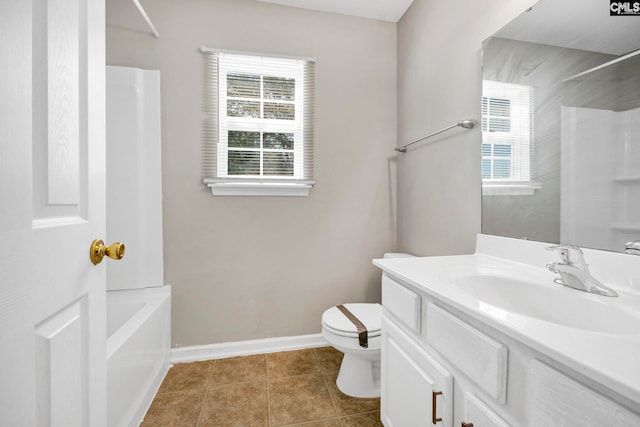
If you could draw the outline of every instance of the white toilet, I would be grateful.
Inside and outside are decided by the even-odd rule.
[[[380,365],[381,343],[381,324],[382,306],[377,303],[353,303],[341,305],[366,327],[366,342],[362,342],[364,337],[359,335],[357,325],[342,311],[337,306],[327,309],[322,316],[322,334],[332,346],[343,353],[344,355],[336,383],[338,388],[346,395],[363,398],[372,398],[380,396]],[[411,257],[409,254],[386,253],[383,258]]]

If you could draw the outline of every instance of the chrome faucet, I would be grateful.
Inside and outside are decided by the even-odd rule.
[[[625,253],[630,254],[636,255],[640,255],[640,240],[635,240],[637,241],[631,241],[626,243],[625,246]]]
[[[590,274],[582,251],[579,247],[566,245],[557,245],[548,247],[545,249],[558,251],[562,260],[561,262],[554,262],[548,263],[546,267],[551,271],[560,275],[553,282],[576,289],[600,295],[614,297],[619,295],[616,291],[604,285]]]

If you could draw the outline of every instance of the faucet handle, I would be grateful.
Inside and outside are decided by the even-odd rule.
[[[640,255],[640,240],[635,240],[637,241],[631,241],[626,243],[625,246],[625,253],[629,254]]]
[[[570,253],[574,252],[575,253],[583,254],[583,252],[580,247],[572,245],[565,245],[560,244],[556,245],[553,245],[545,247],[546,250],[554,250],[558,251],[562,254],[563,252]]]
[[[553,250],[558,251],[561,257],[564,264],[570,265],[574,265],[587,271],[587,266],[584,259],[584,255],[583,251],[579,247],[571,245],[552,245],[545,248],[547,250]]]

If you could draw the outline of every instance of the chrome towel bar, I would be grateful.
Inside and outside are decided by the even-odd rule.
[[[458,126],[469,129],[473,128],[476,124],[475,120],[471,119],[462,120],[442,129],[422,137],[415,140],[411,142],[395,148],[396,151],[404,153],[407,151],[407,147],[413,144],[448,130]]]
[[[160,36],[158,32],[141,4],[140,4],[139,0],[132,0],[132,1],[138,10],[138,11],[142,17],[149,27],[153,35],[157,38],[161,37]]]

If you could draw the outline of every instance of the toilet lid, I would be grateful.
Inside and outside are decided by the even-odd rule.
[[[381,325],[382,305],[375,303],[351,303],[342,305],[347,309],[365,325],[369,336],[376,336],[380,335]],[[331,307],[324,312],[322,316],[322,324],[333,332],[339,335],[350,336],[357,336],[357,327],[336,307]]]

